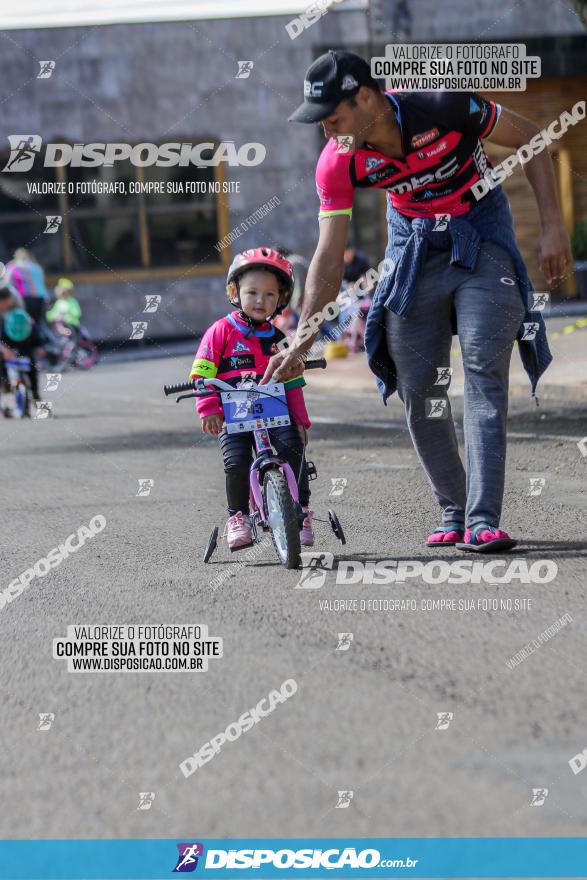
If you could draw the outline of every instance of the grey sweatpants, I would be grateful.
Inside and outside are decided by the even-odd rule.
[[[513,343],[524,315],[524,308],[509,254],[497,245],[485,242],[480,247],[474,272],[449,265],[450,251],[430,250],[407,316],[401,317],[386,311],[386,332],[388,348],[397,370],[398,393],[405,405],[408,425],[415,448],[443,512],[443,524],[458,523],[471,527],[483,522],[495,527],[499,524],[504,488],[509,367]],[[466,468],[461,461],[447,392],[451,379],[444,369],[450,365],[453,309],[455,313],[464,366],[464,425]]]

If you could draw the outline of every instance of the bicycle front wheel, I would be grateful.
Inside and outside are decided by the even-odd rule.
[[[265,505],[273,543],[282,564],[289,569],[299,568],[301,562],[300,554],[301,550],[299,527],[295,504],[290,493],[286,478],[280,470],[272,469],[266,472],[263,483]]]

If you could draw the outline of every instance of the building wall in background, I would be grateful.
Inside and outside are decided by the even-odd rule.
[[[509,0],[478,0],[473,7],[468,0],[405,0],[372,2],[372,15],[337,6],[292,41],[284,28],[290,16],[11,31],[0,59],[4,95],[12,96],[3,101],[3,133],[31,132],[50,140],[157,142],[210,139],[261,142],[267,147],[267,158],[258,168],[226,168],[228,180],[241,182],[241,192],[228,196],[228,227],[233,229],[258,208],[278,195],[281,204],[238,239],[224,256],[227,260],[238,250],[264,242],[278,243],[311,257],[318,232],[314,169],[323,142],[317,127],[288,124],[286,119],[302,98],[303,72],[324,47],[350,46],[369,56],[368,46],[395,39],[453,41],[559,36],[559,67],[567,40],[577,40],[583,31],[571,8],[545,0],[522,0],[512,6]],[[114,341],[129,338],[131,320],[140,320],[146,294],[160,293],[164,298],[157,313],[149,316],[149,334],[165,337],[196,334],[226,310],[222,275],[127,280],[123,272],[115,272],[108,283],[85,282],[78,290],[87,322],[98,337]],[[528,93],[498,95],[508,106],[541,122],[547,122],[585,93],[585,77],[551,77],[529,84]],[[358,194],[354,223],[355,236],[375,262],[381,257],[385,244],[381,193],[367,192]],[[532,268],[537,228],[536,210],[521,171],[508,185],[523,250]],[[578,129],[565,136],[573,167],[573,200],[576,220],[587,213],[586,156]],[[50,80],[36,80],[37,59],[55,59],[58,67]],[[256,62],[249,79],[235,79],[238,59]]]

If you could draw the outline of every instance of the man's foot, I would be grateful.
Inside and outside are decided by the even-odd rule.
[[[517,541],[513,539],[504,531],[485,523],[481,523],[471,528],[466,528],[464,541],[456,544],[458,549],[472,552],[485,553],[493,553],[510,550],[517,545]]]
[[[300,533],[300,542],[302,546],[314,546],[314,534],[312,524],[312,520],[313,512],[307,507],[302,506],[302,509],[305,515]]]
[[[427,546],[439,546],[437,545],[449,546],[453,546],[458,542],[463,541],[464,526],[459,523],[450,523],[438,528],[431,534],[427,538]]]
[[[252,544],[252,533],[249,516],[238,510],[236,513],[228,518],[225,529],[225,534],[227,538],[228,547],[232,551]]]

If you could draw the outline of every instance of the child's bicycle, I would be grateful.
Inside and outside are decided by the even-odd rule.
[[[8,418],[24,418],[31,417],[32,399],[32,393],[30,380],[31,360],[27,357],[20,356],[13,359],[6,359],[4,363],[6,371],[7,381],[13,400],[13,406],[2,406],[2,414]]]
[[[220,391],[227,432],[252,432],[256,454],[250,468],[250,514],[253,543],[260,542],[258,529],[270,530],[273,543],[281,563],[288,569],[298,568],[301,563],[300,531],[305,515],[299,502],[297,481],[289,464],[277,455],[271,445],[268,429],[290,424],[283,382],[260,385],[250,382],[237,388],[221,380],[201,378],[164,388],[165,395],[180,394],[176,402],[186,398],[206,396]],[[328,509],[328,520],[335,535],[343,545],[347,542],[335,511]],[[213,528],[203,558],[206,564],[217,547],[218,527]],[[325,368],[326,360],[321,359],[305,362],[305,369]],[[311,481],[317,476],[313,462],[306,461],[308,476]]]

